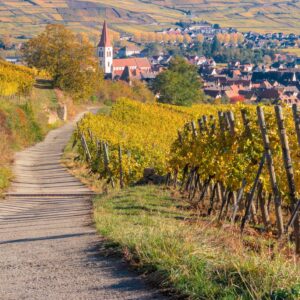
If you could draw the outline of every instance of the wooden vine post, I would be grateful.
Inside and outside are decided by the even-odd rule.
[[[109,152],[107,143],[104,143],[103,147],[104,149],[104,161],[105,171],[108,173],[109,177],[109,181],[110,181],[113,188],[115,187],[114,181],[109,167]]]
[[[266,204],[266,195],[263,190],[263,186],[262,182],[259,182],[257,194],[258,194],[258,199],[260,210],[261,210],[262,220],[266,229],[269,229],[270,227],[270,219],[267,205]]]
[[[250,139],[252,139],[252,134],[250,125],[250,121],[248,116],[247,111],[246,109],[242,109],[241,112],[243,123],[244,128],[246,136]],[[257,217],[257,211],[253,201],[252,200],[251,207],[251,213],[253,221],[256,224],[258,222]]]
[[[291,211],[293,211],[297,204],[296,191],[294,175],[291,156],[289,146],[288,139],[284,122],[284,118],[282,110],[282,106],[275,106],[275,110],[278,128],[280,139],[284,164],[286,172],[287,179],[289,191],[289,196],[291,204]],[[294,222],[294,233],[296,245],[296,254],[300,255],[300,237],[299,216]]]
[[[178,129],[178,140],[181,146],[183,145],[183,141],[182,136],[180,131]]]
[[[235,136],[235,122],[234,115],[232,111],[228,111],[226,115],[227,115],[228,125],[230,132],[231,136]]]
[[[280,194],[277,182],[276,177],[273,159],[270,147],[270,143],[265,121],[264,112],[262,107],[258,106],[257,108],[257,112],[258,120],[262,136],[263,143],[264,147],[265,157],[266,155],[266,161],[269,173],[270,181],[272,188],[273,193],[274,195],[275,209],[278,233],[280,237],[284,232],[283,218],[282,216],[281,199]]]
[[[223,138],[224,138],[225,129],[224,128],[224,113],[222,111],[218,111],[218,117],[220,130]]]
[[[123,172],[122,157],[122,150],[120,145],[119,144],[118,151],[119,167],[120,184],[120,188],[123,189],[124,187],[124,179]]]
[[[242,109],[241,112],[243,123],[245,130],[247,136],[250,137],[252,136],[250,125],[250,121],[248,115],[247,116],[247,111],[246,109]]]
[[[205,132],[207,129],[207,124],[208,120],[207,122],[207,116],[205,115],[203,115],[202,118],[204,130]]]
[[[215,119],[213,115],[210,116],[211,130],[211,134],[213,135],[215,133],[216,127]]]
[[[197,137],[197,133],[196,126],[194,121],[192,121],[191,124],[192,132],[195,139]]]
[[[251,189],[251,191],[248,197],[248,202],[246,208],[245,214],[242,220],[241,227],[242,234],[246,223],[250,217],[251,209],[253,202],[255,194],[255,192],[258,186],[259,180],[259,178],[263,169],[263,168],[265,161],[265,157],[266,155],[264,154],[261,160],[255,180]]]
[[[243,179],[241,188],[238,190],[237,199],[233,207],[233,212],[231,218],[231,223],[234,224],[235,222],[236,216],[239,208],[239,204],[240,204],[243,198],[244,190],[246,186],[246,182],[247,183],[245,179]]]
[[[294,120],[295,128],[297,136],[298,145],[300,146],[300,112],[297,105],[295,103],[292,107],[293,112],[293,116]]]
[[[100,169],[101,165],[102,149],[102,142],[97,139],[96,142],[97,155],[96,153],[97,160],[97,169]]]
[[[84,135],[82,132],[81,137],[81,141],[84,151],[86,155],[86,160],[90,162],[91,162],[92,159],[91,156],[86,140]]]
[[[297,133],[298,146],[300,146],[300,112],[297,105],[295,103],[292,108],[293,112],[294,121],[295,125],[296,135]],[[299,220],[300,202],[300,200],[299,199],[295,207],[287,226],[287,231],[289,227],[293,225],[296,220]]]
[[[202,118],[199,118],[198,121],[199,132],[201,133],[204,129],[203,128],[203,122]]]

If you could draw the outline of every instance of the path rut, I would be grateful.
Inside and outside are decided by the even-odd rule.
[[[71,175],[67,171],[60,163],[62,152],[72,133],[74,123],[70,123],[59,129],[51,131],[44,141],[16,155],[15,170],[15,179],[12,185],[8,199],[0,202],[0,299],[128,299],[136,300],[166,299],[156,291],[147,286],[139,276],[128,270],[126,264],[119,259],[102,257],[99,253],[99,248],[103,247],[103,242],[101,238],[96,232],[92,224],[90,191]]]

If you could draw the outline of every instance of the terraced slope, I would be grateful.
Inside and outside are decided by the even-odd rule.
[[[227,26],[231,26],[239,28],[242,30],[273,31],[282,31],[299,33],[300,29],[300,0],[294,0],[289,1],[279,0],[222,0],[162,0],[155,0],[151,2],[183,10],[189,13],[194,17],[207,20]]]
[[[103,19],[108,19],[115,30],[131,31],[138,30],[155,30],[169,25],[181,19],[187,19],[206,20],[226,26],[233,26],[243,30],[271,31],[300,32],[300,0],[215,0],[99,0],[2,0],[0,4],[0,33],[7,33],[33,35],[40,31],[46,23],[61,22],[67,24],[74,30],[90,32],[89,34],[99,35],[99,31]]]

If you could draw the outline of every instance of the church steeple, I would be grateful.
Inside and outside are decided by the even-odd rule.
[[[104,21],[101,38],[97,48],[98,55],[100,63],[100,66],[103,70],[106,75],[108,75],[112,74],[113,54],[113,50],[107,26],[106,21]]]
[[[100,41],[98,45],[98,47],[110,47],[112,46],[111,43],[106,21],[104,21],[102,32],[101,38]]]

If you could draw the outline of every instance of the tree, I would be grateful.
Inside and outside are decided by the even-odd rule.
[[[2,43],[5,49],[11,49],[13,46],[12,37],[10,35],[6,34],[4,35],[3,35],[2,39]]]
[[[238,35],[238,43],[241,44],[243,43],[245,39],[243,34],[239,33],[237,33]]]
[[[141,40],[142,33],[138,31],[134,33],[134,39],[136,42],[140,42]]]
[[[211,47],[211,50],[212,54],[216,54],[219,51],[221,47],[221,45],[217,37],[218,36],[214,36]]]
[[[196,39],[198,43],[202,43],[204,40],[204,36],[202,34],[198,34],[196,38]]]
[[[144,51],[146,56],[151,57],[149,56],[153,56],[160,55],[162,51],[162,47],[159,44],[155,43],[147,43],[149,44],[145,45]]]
[[[219,41],[219,43],[223,44],[225,40],[225,38],[224,34],[220,33],[219,32],[216,36],[218,41]]]
[[[184,37],[184,41],[189,44],[190,42],[191,44],[192,39],[190,35],[189,34],[185,34]]]
[[[238,34],[236,33],[232,33],[230,36],[230,41],[231,43],[236,45],[237,43],[238,45]]]
[[[54,86],[59,88],[71,94],[74,99],[86,100],[90,98],[100,87],[103,76],[98,66],[97,60],[94,54],[95,51],[85,35],[76,35],[62,25],[48,25],[43,33],[27,42],[23,47],[22,52],[25,59],[29,66],[33,66],[40,70],[45,70],[52,76]]]
[[[269,65],[272,63],[272,58],[268,55],[264,55],[263,60],[264,64]]]
[[[179,43],[183,43],[184,39],[184,36],[180,34],[180,35],[177,36],[177,40]]]
[[[159,102],[172,104],[179,105],[190,105],[195,102],[199,101],[203,101],[203,94],[200,89],[201,85],[200,79],[196,67],[190,64],[183,58],[175,57],[170,63],[169,69],[159,74],[154,81],[153,86],[153,91],[159,95]]]

